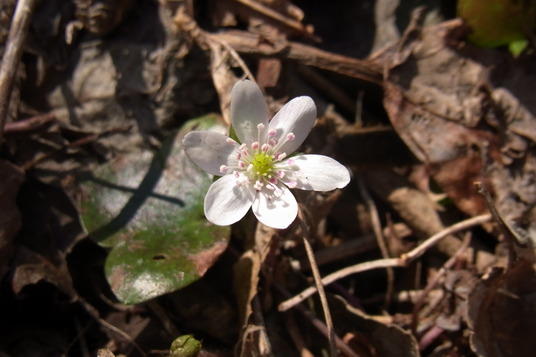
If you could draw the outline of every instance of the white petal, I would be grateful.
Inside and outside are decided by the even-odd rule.
[[[282,191],[281,197],[275,197],[272,191],[265,189],[258,193],[252,207],[254,213],[258,220],[267,226],[278,229],[285,229],[295,220],[298,210],[298,205],[296,199],[287,187],[281,185],[280,188]]]
[[[243,80],[236,83],[232,89],[231,100],[231,115],[233,128],[238,138],[242,143],[246,143],[248,146],[255,141],[264,142],[266,138],[262,137],[259,141],[257,125],[262,123],[267,129],[268,125],[268,109],[263,95],[260,89],[254,82],[247,80]],[[264,133],[268,132],[265,129]]]
[[[193,131],[184,136],[182,143],[186,153],[191,160],[203,170],[214,175],[221,176],[225,173],[220,172],[221,165],[232,166],[236,166],[238,161],[237,157],[239,145],[235,142],[230,140],[227,136],[216,132],[208,131]]]
[[[321,155],[298,155],[281,162],[280,166],[284,172],[284,176],[281,180],[286,184],[290,186],[305,190],[324,191],[330,191],[339,188],[345,187],[350,181],[350,174],[348,169],[337,161],[329,157]],[[289,162],[293,164],[285,169],[284,165],[288,164]]]
[[[210,187],[205,197],[204,206],[205,215],[209,221],[217,225],[223,226],[232,224],[240,220],[247,212],[251,206],[255,198],[255,190],[249,185],[237,185],[236,178],[232,175],[226,175],[214,182]]]
[[[280,145],[276,146],[276,152],[284,152],[289,155],[296,151],[308,135],[316,119],[316,107],[313,100],[310,97],[302,96],[293,99],[284,106],[281,109],[270,122],[269,129],[277,131],[277,136],[280,141]],[[293,133],[295,137],[293,141],[287,141],[286,138],[289,133]]]

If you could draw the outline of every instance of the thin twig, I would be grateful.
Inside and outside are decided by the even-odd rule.
[[[366,262],[354,265],[335,272],[322,278],[322,284],[325,286],[345,277],[357,273],[380,268],[397,267],[405,267],[422,255],[442,239],[447,236],[474,226],[489,222],[492,218],[490,214],[484,214],[457,223],[441,231],[427,239],[421,244],[409,252],[397,258],[383,259]],[[309,287],[296,296],[281,303],[278,307],[280,311],[285,311],[291,308],[313,294],[318,290],[314,287]]]
[[[318,319],[314,313],[305,308],[302,304],[298,303],[295,307],[298,312],[299,312],[310,321],[313,326],[322,334],[327,337],[328,333],[326,325],[319,319]],[[335,335],[335,341],[336,345],[342,353],[344,355],[348,357],[360,357],[341,339]],[[272,286],[282,295],[286,298],[290,297],[290,293],[280,285],[275,282],[272,282]]]
[[[504,236],[508,245],[509,253],[509,264],[512,264],[516,259],[516,255],[514,247],[514,243],[515,244],[522,247],[526,246],[527,242],[527,238],[521,236],[512,229],[502,217],[499,213],[493,202],[491,195],[488,190],[482,182],[476,182],[475,184],[478,189],[478,192],[484,197],[486,205],[498,226],[499,229]]]
[[[303,237],[303,241],[306,251],[317,290],[319,295],[325,318],[328,332],[328,337],[330,349],[330,357],[337,357],[337,352],[334,329],[330,311],[319,270],[315,260],[314,253],[311,245],[306,236],[307,234],[307,228],[304,221],[301,209],[298,210],[298,218],[302,227]]]
[[[357,178],[357,181],[360,193],[368,209],[374,234],[383,258],[386,259],[390,258],[390,254],[383,234],[380,220],[377,208],[362,179]],[[387,280],[387,286],[384,304],[386,309],[390,304],[394,289],[394,271],[392,267],[386,268]]]
[[[87,302],[82,299],[80,301],[86,309],[91,316],[99,323],[104,327],[113,332],[121,337],[126,341],[143,357],[147,357],[147,355],[144,351],[130,335],[119,328],[113,325],[104,319],[100,317],[99,313],[96,308]]]
[[[3,142],[3,135],[4,127],[6,123],[9,110],[11,96],[14,80],[18,67],[22,53],[23,47],[31,21],[33,11],[37,3],[37,0],[18,0],[11,24],[0,69],[0,143]]]
[[[4,134],[16,133],[30,131],[35,130],[48,123],[53,122],[56,118],[55,114],[51,113],[47,113],[49,114],[40,115],[21,120],[14,122],[10,122],[5,124],[4,129]]]
[[[275,57],[298,62],[303,65],[307,65],[334,72],[353,78],[360,79],[378,85],[382,85],[383,81],[383,69],[381,65],[372,61],[357,59],[324,51],[315,47],[297,42],[286,42],[280,45],[276,43],[274,47],[264,46],[258,46],[261,41],[259,35],[244,31],[234,30],[229,30],[211,34],[212,38],[225,42],[233,48],[240,54],[250,54],[264,56]]]
[[[300,22],[284,15],[269,7],[264,5],[260,2],[253,1],[249,0],[233,0],[235,1],[245,6],[246,6],[264,16],[280,23],[298,32],[311,38],[317,42],[320,42],[320,38],[312,33],[312,28],[305,26]]]
[[[455,254],[446,261],[438,272],[428,283],[424,290],[420,293],[419,297],[415,303],[413,307],[412,316],[412,331],[416,332],[417,328],[418,318],[418,314],[424,304],[425,299],[432,290],[436,287],[440,280],[446,273],[450,269],[451,269],[465,251],[469,246],[471,241],[471,234],[466,234],[462,244]]]
[[[293,312],[287,312],[283,314],[283,321],[288,332],[296,348],[299,352],[301,357],[315,357],[312,353],[307,347],[306,343],[294,318],[290,314]]]

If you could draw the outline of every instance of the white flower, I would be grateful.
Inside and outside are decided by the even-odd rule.
[[[260,89],[254,82],[244,80],[236,83],[232,90],[231,103],[232,126],[240,143],[220,133],[205,131],[194,131],[187,134],[183,140],[185,150],[190,159],[208,173],[221,177],[212,184],[205,197],[204,208],[207,219],[217,225],[228,225],[239,221],[251,207],[258,220],[268,226],[281,229],[286,228],[293,222],[297,215],[298,205],[289,188],[319,191],[327,191],[345,187],[350,181],[349,171],[340,163],[329,157],[320,155],[304,155],[290,156],[304,142],[316,119],[316,108],[312,98],[304,96],[296,98],[287,103],[269,122],[267,114],[268,110]]]

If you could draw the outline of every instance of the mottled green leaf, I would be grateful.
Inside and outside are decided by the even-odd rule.
[[[188,159],[182,148],[181,141],[186,132],[192,129],[225,131],[211,115],[188,122],[181,131],[169,138],[158,151],[141,150],[121,156],[101,167],[90,177],[83,182],[82,217],[90,236],[101,244],[111,249],[105,265],[106,275],[113,291],[123,303],[135,304],[181,288],[200,278],[226,248],[230,232],[229,227],[214,226],[206,220],[203,211],[204,196],[211,182],[211,178]]]

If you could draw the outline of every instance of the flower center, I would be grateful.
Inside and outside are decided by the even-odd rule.
[[[282,140],[278,135],[278,129],[271,129],[264,136],[265,125],[261,123],[257,125],[258,133],[258,140],[248,145],[245,142],[240,145],[236,154],[237,164],[232,166],[221,165],[219,171],[223,174],[229,174],[230,169],[237,180],[237,185],[241,186],[245,184],[250,185],[258,191],[265,189],[273,191],[273,195],[278,197],[282,194],[282,190],[278,187],[279,183],[286,174],[284,171],[291,170],[292,160],[288,159],[285,163],[281,162],[288,156],[285,152],[279,152],[278,149],[286,142],[295,140],[296,136],[291,132],[287,133]],[[296,187],[296,182],[287,180],[286,185],[291,188]],[[231,138],[227,138],[227,143],[236,145],[236,141]]]
[[[251,165],[253,165],[253,172],[259,176],[264,177],[268,176],[272,172],[273,168],[273,156],[267,154],[263,152],[260,152],[255,154],[252,161],[251,160]]]

